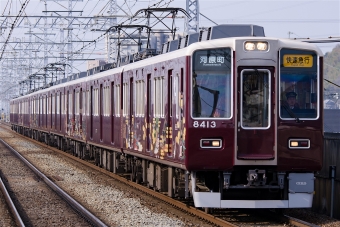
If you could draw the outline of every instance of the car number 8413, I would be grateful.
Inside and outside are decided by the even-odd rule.
[[[198,121],[194,121],[193,123],[193,127],[198,128],[215,128],[216,126],[216,122],[214,121],[204,121],[200,122]]]

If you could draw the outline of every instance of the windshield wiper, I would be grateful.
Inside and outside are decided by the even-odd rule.
[[[197,87],[201,87],[200,88],[205,90],[208,91],[214,95],[214,100],[213,107],[210,117],[213,117],[214,113],[216,109],[218,100],[219,98],[219,93],[221,93],[217,90],[213,90],[199,85],[197,85]]]
[[[286,105],[286,103],[284,103],[284,100],[280,100],[281,102],[281,106],[284,107],[284,108],[288,113],[291,117],[295,118],[296,122],[299,123],[300,123],[300,120],[296,115],[289,107],[289,106]]]

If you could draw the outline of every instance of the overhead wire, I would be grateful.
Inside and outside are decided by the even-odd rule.
[[[98,42],[104,39],[104,37],[103,37],[106,33],[105,31],[105,33],[101,35],[92,41],[82,47],[76,51],[74,52],[77,53],[83,51],[86,49],[91,48],[92,45],[94,45],[93,49],[91,53],[93,53],[97,46]],[[125,1],[126,4],[128,8],[129,12],[131,12],[131,8],[136,5],[137,1],[135,2],[134,3],[130,9],[130,5]],[[157,5],[159,6],[165,0],[162,0],[157,3],[154,4],[154,6]],[[96,5],[92,9],[90,13],[91,14],[95,9],[98,4],[99,0]],[[162,5],[168,5],[173,1],[173,0],[171,0]],[[106,9],[106,8],[108,4],[106,4],[101,10],[100,12]],[[123,23],[127,22],[129,19],[122,21],[125,19],[121,19],[120,22],[123,21]],[[57,35],[54,40],[55,41],[50,40],[51,42],[55,42],[58,37]],[[73,54],[67,57],[71,57],[75,54]],[[65,61],[67,58],[66,56],[63,60]],[[80,31],[79,30],[77,34],[79,35]],[[60,5],[60,4],[55,1],[54,2],[56,3]],[[50,52],[53,47],[52,47],[49,50]],[[93,54],[89,54],[90,57]],[[83,10],[85,7],[84,5]],[[145,19],[144,17],[143,22]],[[85,36],[84,34],[83,38]],[[78,36],[77,38],[79,38]],[[62,61],[61,59],[60,61]],[[73,8],[74,10],[74,7]]]
[[[16,24],[21,15],[24,11],[30,1],[31,0],[25,0],[25,1],[22,5],[20,10],[19,11],[18,15],[15,17],[14,22],[13,22],[7,38],[3,46],[2,47],[1,55],[0,57],[0,61],[1,61],[5,50],[8,42],[10,38]]]
[[[9,3],[9,1],[7,1],[6,5],[2,14],[3,17],[6,10]]]

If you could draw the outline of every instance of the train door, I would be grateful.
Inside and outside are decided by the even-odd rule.
[[[274,67],[260,67],[252,68],[238,67],[238,101],[237,140],[237,160],[273,160],[275,157],[275,153],[274,149],[275,141],[274,121],[273,112],[275,103],[274,92],[275,94],[274,77]]]
[[[167,122],[166,135],[167,155],[170,157],[174,156],[173,155],[172,150],[172,140],[173,127],[172,129],[173,123],[173,107],[172,102],[173,104],[173,94],[174,96],[173,87],[174,89],[173,82],[176,81],[172,78],[174,78],[173,74],[173,70],[168,70],[168,82],[167,101],[168,105],[167,116]]]
[[[182,136],[183,130],[183,121],[181,111],[183,103],[182,97],[183,91],[183,70],[182,68],[180,72],[175,72],[172,76],[172,95],[171,93],[172,99],[172,105],[173,107],[171,111],[172,111],[172,148],[174,153],[173,156],[174,158],[183,156],[181,148],[182,148],[182,144],[183,140]]]
[[[111,143],[113,144],[115,141],[114,137],[115,135],[115,124],[116,106],[116,102],[118,102],[119,101],[115,101],[115,96],[116,92],[115,87],[115,83],[113,82],[111,82],[110,95],[110,104],[111,108],[110,109],[111,127]]]
[[[46,93],[43,97],[43,102],[44,108],[43,106],[44,115],[43,113],[44,117],[44,128],[48,129],[47,128],[47,120],[48,116],[47,112],[48,104],[48,97]]]
[[[61,129],[61,96],[62,98],[61,93],[62,92],[58,91],[57,96],[57,123],[56,127],[57,131],[59,131],[60,133]]]
[[[89,107],[90,113],[89,111],[90,117],[90,139],[93,140],[93,104],[94,100],[93,93],[93,86],[91,86],[90,91],[90,100]]]
[[[51,100],[52,98],[51,103],[52,103],[51,110],[51,129],[52,131],[56,129],[56,107],[55,109],[56,105],[56,97],[57,93],[53,93],[51,96]]]
[[[134,77],[130,78],[130,96],[129,116],[129,129],[130,127],[129,134],[129,147],[132,148],[133,144],[134,125],[134,107],[134,83],[133,78]]]
[[[100,137],[100,141],[103,141],[103,107],[104,109],[103,102],[103,84],[100,84],[99,98],[98,103],[99,101],[99,125]]]
[[[85,93],[82,88],[80,88],[80,92],[79,99],[80,99],[79,104],[79,126],[78,131],[79,129],[79,135],[82,136],[83,120],[83,115],[84,109],[85,109],[83,104],[85,101],[84,95]]]
[[[150,123],[151,115],[151,79],[151,74],[147,74],[147,89],[146,87],[147,93],[147,100],[146,117],[146,124],[147,122],[146,131],[146,151],[150,151],[151,145],[151,137],[150,133],[151,129],[151,121]]]

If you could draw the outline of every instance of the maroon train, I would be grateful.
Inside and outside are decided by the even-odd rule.
[[[13,130],[86,159],[94,159],[97,164],[110,171],[131,173],[131,179],[172,196],[193,197],[196,207],[249,208],[278,208],[311,207],[314,193],[314,172],[321,169],[323,153],[323,124],[322,69],[323,55],[319,48],[312,44],[298,41],[265,37],[261,27],[253,25],[235,26],[213,26],[209,31],[184,37],[180,43],[173,41],[165,45],[164,53],[92,75],[51,86],[11,100],[11,111],[10,118]],[[228,32],[233,30],[243,31],[231,38]],[[290,97],[296,98],[294,108],[287,102]],[[171,46],[176,45],[176,50],[172,51]],[[196,37],[196,42],[189,41]]]

